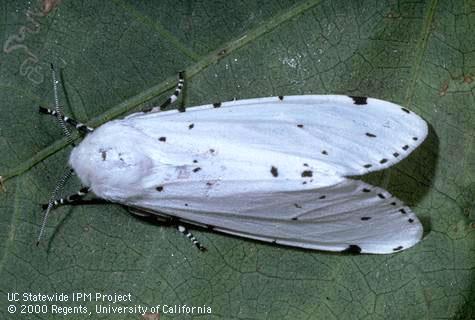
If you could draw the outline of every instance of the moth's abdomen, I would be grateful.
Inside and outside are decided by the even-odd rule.
[[[154,166],[152,161],[144,150],[147,144],[143,142],[148,138],[133,128],[124,125],[119,121],[114,121],[97,128],[94,132],[90,134],[72,151],[69,162],[84,185],[89,186],[96,195],[102,198],[115,201],[125,201],[139,196],[143,191],[140,184],[144,176],[151,174]]]

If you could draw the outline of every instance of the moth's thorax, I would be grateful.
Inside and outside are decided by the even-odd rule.
[[[119,121],[111,121],[98,128],[92,133],[87,136],[78,146],[73,149],[70,156],[69,163],[83,184],[90,187],[97,196],[107,199],[117,201],[125,200],[133,198],[141,194],[140,181],[153,167],[153,161],[141,150],[143,147],[143,140],[148,138],[135,129],[125,125]]]

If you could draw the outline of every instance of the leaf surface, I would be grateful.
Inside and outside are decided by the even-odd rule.
[[[468,319],[475,316],[475,147],[475,7],[468,0],[410,2],[382,1],[269,1],[257,4],[253,1],[111,1],[43,1],[55,7],[46,13],[38,2],[3,1],[0,22],[3,47],[0,62],[1,109],[0,126],[0,171],[6,190],[0,193],[0,305],[2,312],[9,306],[8,292],[56,293],[95,292],[130,294],[133,300],[110,305],[166,305],[209,306],[213,312],[206,319],[414,319],[429,318]],[[411,206],[423,223],[426,233],[423,242],[409,250],[386,256],[352,256],[279,247],[201,231],[193,232],[209,250],[205,255],[192,247],[188,240],[173,229],[140,221],[117,205],[66,207],[54,211],[47,224],[47,233],[39,249],[34,245],[42,218],[40,204],[46,202],[64,170],[71,148],[52,119],[38,114],[37,105],[51,106],[53,97],[49,64],[53,62],[61,72],[60,99],[66,113],[94,127],[149,105],[157,105],[173,91],[178,71],[186,70],[187,78],[184,105],[189,106],[241,98],[296,94],[341,94],[369,96],[399,103],[423,116],[432,128],[428,139],[415,153],[394,168],[364,178],[370,182],[384,187]],[[97,314],[94,307],[109,302],[83,301],[94,319],[141,319],[140,314]],[[192,314],[166,313],[160,308],[162,319],[192,318]],[[32,315],[33,319],[64,319],[63,315],[51,313]],[[68,184],[63,194],[75,192],[80,184],[74,177]],[[77,306],[81,303],[68,301],[57,305]],[[17,312],[10,319],[27,319]]]

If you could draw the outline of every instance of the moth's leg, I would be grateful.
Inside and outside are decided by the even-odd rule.
[[[184,73],[182,70],[178,75],[178,82],[174,92],[166,101],[159,106],[160,111],[161,110],[164,110],[167,106],[173,103],[178,99],[179,95],[183,88],[184,84]]]
[[[156,212],[150,211],[146,209],[133,207],[127,207],[127,210],[131,213],[135,215],[146,219],[161,225],[169,226],[173,226],[177,228],[177,230],[183,234],[192,241],[193,244],[201,251],[205,251],[207,250],[193,235],[182,223],[179,218]]]
[[[184,225],[180,218],[173,217],[169,217],[165,222],[166,224],[171,225],[176,227],[178,231],[184,235],[201,251],[207,251],[206,247],[204,247]]]
[[[112,204],[114,203],[107,200],[99,198],[94,198],[92,199],[80,199],[73,201],[75,202],[65,203],[64,205],[78,206],[85,205],[107,204]]]
[[[177,230],[183,234],[201,251],[207,251],[206,247],[203,246],[193,235],[185,226],[181,225],[177,225]]]
[[[65,205],[77,205],[80,201],[82,205],[84,201],[88,201],[82,199],[89,193],[90,189],[89,187],[83,187],[77,192],[73,194],[63,198],[58,199],[53,201],[53,204],[52,209],[54,209],[60,206]],[[49,204],[44,204],[42,205],[43,209],[47,209],[48,205]]]
[[[163,110],[168,106],[174,103],[178,98],[184,86],[184,73],[182,70],[178,75],[178,82],[174,92],[169,98],[158,107],[151,108],[147,108],[142,110],[144,112],[157,112]],[[183,111],[185,110],[181,110],[179,111]]]
[[[77,130],[83,134],[86,134],[94,131],[94,129],[90,127],[86,126],[86,125],[71,118],[66,116],[60,115],[54,110],[39,106],[39,112],[42,114],[47,114],[56,117],[60,116],[64,121],[65,122],[76,128]]]

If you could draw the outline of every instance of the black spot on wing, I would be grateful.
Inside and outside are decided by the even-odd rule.
[[[302,124],[297,124],[297,127],[302,128],[305,126]]]
[[[158,140],[162,142],[165,142],[166,141],[166,137],[160,137]]]
[[[278,96],[279,100],[283,100],[284,98],[285,97],[280,95]]]
[[[307,163],[303,163],[303,166],[308,167],[309,165]]]
[[[162,186],[157,186],[156,189],[158,192],[162,192],[164,189],[164,187]]]
[[[193,160],[193,163],[198,163],[198,160],[194,159],[196,160]]]
[[[323,195],[318,198],[320,199],[325,199],[326,197],[326,195]]]
[[[418,139],[418,137],[413,137],[412,139],[415,141],[419,140]]]
[[[296,221],[297,219],[297,217],[292,217],[291,220]]]
[[[193,172],[195,172],[195,173],[200,171],[201,169],[202,168],[198,167],[194,169],[193,168]]]
[[[393,251],[398,251],[404,248],[402,247],[404,246],[397,246],[399,247],[393,248]]]
[[[415,221],[412,219],[408,219],[409,224],[410,223],[413,223]]]
[[[378,197],[382,199],[383,199],[387,198],[381,193],[378,193]]]
[[[408,145],[404,145],[402,148],[404,151],[405,149],[405,151],[409,149],[409,146]]]
[[[324,149],[321,153],[324,155],[328,155],[328,152],[325,150]]]
[[[278,177],[278,169],[276,167],[272,166],[270,171],[273,177]]]
[[[215,102],[217,103],[213,103],[213,107],[216,108],[222,107],[221,106],[221,102]]]
[[[399,213],[400,212],[403,214],[407,214],[407,213],[405,209],[399,209]]]
[[[371,192],[371,190],[369,189],[365,188],[361,190],[366,193]]]
[[[373,138],[377,137],[376,136],[375,134],[369,133],[367,131],[366,136]]]
[[[349,245],[347,248],[341,251],[342,253],[346,253],[357,254],[361,253],[361,247],[360,247],[357,245]]]
[[[302,208],[302,206],[296,203],[294,203],[294,206],[297,208]]]
[[[365,163],[364,168],[368,168],[372,167],[372,164],[366,164]]]
[[[383,164],[387,162],[389,160],[385,158],[384,158],[380,160],[380,164]]]
[[[361,217],[362,222],[363,221],[366,221],[371,219],[371,217]]]
[[[355,105],[366,105],[367,103],[367,97],[353,96],[348,96],[353,99]]]
[[[192,124],[191,124],[187,127],[191,130],[194,126],[193,122]]]
[[[393,154],[394,157],[398,157],[400,154],[396,152],[394,153]]]
[[[302,172],[301,175],[303,177],[311,177],[313,176],[313,172],[310,170],[306,170]]]
[[[403,107],[402,106],[401,110],[409,114],[411,112],[409,110]]]

